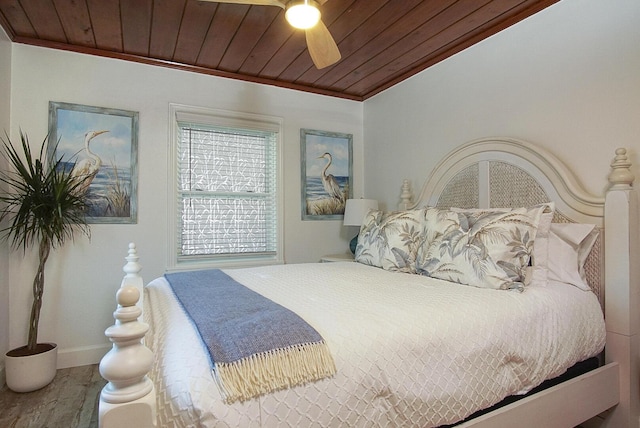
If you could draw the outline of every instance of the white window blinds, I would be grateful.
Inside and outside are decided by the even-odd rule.
[[[177,216],[177,253],[179,261],[202,258],[220,258],[267,257],[275,255],[278,248],[277,217],[277,132],[273,130],[261,130],[213,125],[184,120],[177,119]]]

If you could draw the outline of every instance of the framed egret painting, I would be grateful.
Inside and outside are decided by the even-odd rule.
[[[343,219],[346,200],[352,197],[352,145],[353,135],[338,133],[305,129],[300,129],[301,145],[302,220],[314,220]]]
[[[49,102],[49,151],[55,151],[56,157],[63,157],[66,162],[64,166],[82,182],[81,191],[86,193],[88,203],[87,222],[92,223],[137,223],[137,176],[138,112],[57,102]]]

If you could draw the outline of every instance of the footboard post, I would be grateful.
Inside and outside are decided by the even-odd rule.
[[[607,193],[605,207],[605,258],[606,262],[605,281],[606,289],[605,312],[607,335],[605,354],[606,362],[618,361],[620,369],[620,401],[607,416],[604,426],[638,428],[640,424],[640,302],[640,268],[638,260],[639,248],[638,212],[636,192],[632,186],[634,177],[630,171],[630,163],[627,158],[625,149],[617,149],[609,179],[611,186]]]
[[[143,310],[136,305],[142,295],[139,287],[142,283],[135,244],[131,243],[129,247],[126,265],[123,269],[126,275],[116,295],[118,306],[114,314],[115,324],[105,330],[105,334],[113,344],[112,348],[102,359],[99,367],[102,377],[109,381],[101,392],[99,406],[99,428],[120,428],[125,427],[148,428],[156,427],[155,394],[153,383],[147,376],[153,361],[153,353],[141,343],[150,326],[138,320]]]

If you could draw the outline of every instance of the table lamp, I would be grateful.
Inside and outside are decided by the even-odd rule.
[[[366,215],[369,211],[378,209],[378,204],[377,200],[360,198],[362,199],[347,199],[345,208],[343,225],[348,226],[361,226]],[[353,254],[355,254],[355,250],[357,245],[358,235],[358,233],[350,242],[350,249]]]

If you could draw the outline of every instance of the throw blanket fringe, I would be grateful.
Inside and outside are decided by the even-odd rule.
[[[332,376],[336,370],[334,362],[328,348],[324,342],[295,345],[284,349],[279,349],[253,355],[232,363],[215,363],[214,376],[223,396],[225,402],[244,401],[256,396],[277,390],[289,388],[309,382]]]

